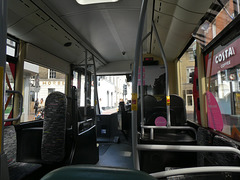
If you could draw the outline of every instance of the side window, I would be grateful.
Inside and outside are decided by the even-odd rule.
[[[186,83],[192,83],[192,77],[193,79],[192,73],[194,73],[194,67],[189,67],[186,69],[187,73],[186,71],[187,78],[186,79]]]
[[[189,48],[183,55],[179,61],[179,74],[180,72],[179,80],[181,83],[181,92],[180,96],[184,99],[186,108],[187,115],[187,119],[191,121],[197,122],[197,117],[193,115],[197,114],[196,113],[196,97],[194,97],[193,88],[193,80],[194,76],[195,64],[194,52],[196,48],[196,42],[193,42],[193,43]]]
[[[60,92],[65,93],[65,74],[56,71],[51,69],[48,69],[44,67],[32,63],[26,62],[24,62],[24,76],[23,83],[24,81],[23,95],[24,99],[23,105],[24,103],[23,109],[23,113],[21,118],[21,122],[31,121],[44,118],[44,116],[43,111],[46,99],[49,94],[55,91],[59,91]]]
[[[98,88],[98,92],[99,102],[101,114],[107,114],[115,112],[117,112],[119,104],[119,102],[124,102],[126,105],[126,103],[131,104],[131,99],[132,83],[130,82],[126,82],[126,76],[122,75],[123,76],[119,75],[120,76],[99,76],[98,79],[98,84],[99,84]],[[124,87],[126,88],[125,93],[124,92]]]
[[[56,77],[56,71],[55,71],[51,69],[49,69],[48,72],[48,78],[51,79],[55,79]]]
[[[205,59],[207,62],[206,76],[207,82],[207,87],[206,104],[208,115],[208,126],[213,129],[215,129],[229,135],[230,136],[238,141],[240,138],[240,127],[239,123],[240,117],[240,91],[239,87],[240,81],[240,60],[239,62],[240,54],[240,45],[239,47],[240,40],[240,36],[233,41],[223,46],[220,45],[214,50],[213,59],[211,59],[212,55],[211,53],[206,55]]]

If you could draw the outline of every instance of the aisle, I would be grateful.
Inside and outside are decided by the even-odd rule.
[[[130,144],[126,142],[125,142],[117,144],[118,143],[101,143],[99,146],[99,162],[95,165],[100,166],[106,166],[115,167],[128,168],[133,169],[132,151],[131,148]]]

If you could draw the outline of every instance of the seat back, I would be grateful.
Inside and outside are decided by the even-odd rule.
[[[157,104],[157,101],[155,97],[151,95],[144,95],[143,99],[144,105],[144,116],[146,119],[147,120],[148,120],[150,116],[154,113],[154,108]],[[138,121],[138,130],[140,130],[141,113],[141,99],[138,99],[138,109],[137,113]]]
[[[173,112],[170,114],[175,114],[174,118],[171,117],[171,125],[176,126],[180,126],[185,125],[186,121],[186,110],[184,101],[180,96],[173,94],[171,95],[170,96],[170,110]],[[166,106],[166,98],[164,98],[159,102],[158,103],[158,107],[162,107],[165,108]]]
[[[41,154],[42,160],[50,163],[53,162],[59,162],[63,160],[65,156],[65,143],[66,127],[67,105],[67,101],[66,97],[63,93],[59,92],[52,92],[47,98],[45,104],[45,114],[43,126],[43,133],[42,137]]]
[[[4,126],[4,152],[6,153],[7,157],[8,166],[9,166],[16,162],[16,133],[13,125],[9,125],[11,126]]]
[[[44,176],[41,180],[56,180],[65,179],[78,180],[82,179],[87,180],[101,180],[105,179],[110,180],[123,180],[121,179],[127,180],[131,180],[135,179],[140,180],[156,180],[155,178],[151,176],[144,172],[130,169],[117,168],[113,167],[104,167],[88,165],[84,166],[80,165],[76,165],[74,166],[66,166],[55,170],[50,172]]]

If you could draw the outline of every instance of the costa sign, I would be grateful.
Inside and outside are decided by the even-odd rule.
[[[206,56],[205,57],[207,61],[207,68],[206,75],[207,77],[212,76],[216,74],[220,71],[226,70],[230,68],[232,68],[240,64],[240,52],[240,38],[239,38],[227,46],[222,48],[219,52],[214,55],[212,60],[211,62],[211,57],[209,54]],[[222,47],[220,47],[216,48],[219,49]]]
[[[216,64],[220,63],[226,60],[232,56],[236,55],[235,54],[234,48],[232,47],[230,47],[226,49],[221,53],[220,52],[217,56],[216,54],[215,60]]]

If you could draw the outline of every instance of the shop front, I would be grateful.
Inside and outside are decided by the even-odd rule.
[[[215,129],[224,133],[240,141],[240,37],[238,37],[224,45],[220,45],[211,52],[205,56],[206,67],[207,87],[206,100],[207,104],[208,122],[208,127]]]

